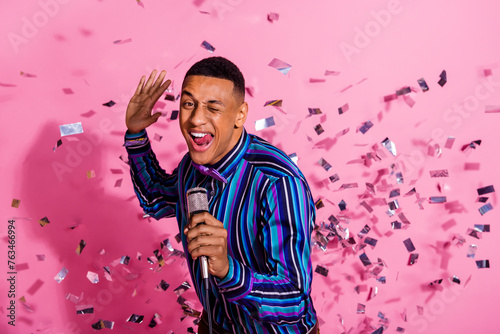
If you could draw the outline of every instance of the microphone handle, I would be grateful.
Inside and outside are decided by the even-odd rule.
[[[200,258],[200,262],[202,274],[202,276],[204,279],[208,279],[209,275],[208,266],[208,261],[206,256],[201,256]]]

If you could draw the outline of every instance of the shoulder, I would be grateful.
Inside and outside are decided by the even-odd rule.
[[[286,153],[263,139],[255,135],[249,134],[250,139],[250,143],[243,159],[255,169],[261,172],[270,178],[275,179],[285,177],[297,177],[304,180],[304,176],[297,166]]]

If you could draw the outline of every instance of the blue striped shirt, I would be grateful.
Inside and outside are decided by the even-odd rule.
[[[212,319],[229,331],[235,333],[306,333],[316,324],[316,316],[311,297],[312,266],[311,259],[311,235],[315,218],[315,207],[307,181],[299,169],[286,154],[257,136],[248,134],[245,129],[236,146],[213,167],[229,182],[225,183],[205,175],[193,167],[188,152],[171,175],[160,168],[145,130],[137,134],[125,134],[125,144],[128,152],[134,188],[144,212],[157,219],[176,216],[180,231],[188,224],[186,190],[195,187],[207,188],[210,214],[223,223],[228,233],[227,241],[229,265],[229,271],[225,279],[211,278],[211,288],[209,292]],[[194,262],[188,253],[186,236],[181,232],[182,242],[192,279],[201,303],[206,302],[198,259]]]

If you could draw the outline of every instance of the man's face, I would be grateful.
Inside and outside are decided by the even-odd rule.
[[[241,134],[243,125],[246,119],[248,105],[233,91],[234,85],[230,80],[195,75],[187,77],[184,82],[181,96],[179,121],[181,131],[187,143],[191,158],[195,163],[203,165],[207,164],[211,165],[217,162],[235,146]]]

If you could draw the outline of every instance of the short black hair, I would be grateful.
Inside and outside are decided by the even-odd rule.
[[[203,59],[192,65],[185,75],[184,82],[188,76],[194,75],[210,77],[229,80],[229,81],[233,82],[234,87],[234,91],[244,99],[245,97],[245,81],[243,75],[239,69],[234,63],[223,57],[218,56],[216,57],[211,57]]]

